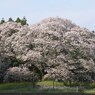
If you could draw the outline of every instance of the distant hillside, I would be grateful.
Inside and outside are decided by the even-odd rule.
[[[83,81],[87,82],[91,82],[95,81],[95,34],[91,32],[87,29],[85,28],[81,28],[75,24],[74,24],[70,21],[66,19],[56,18],[48,18],[36,24],[31,26],[23,25],[23,27],[20,23],[12,22],[6,22],[0,25],[0,81],[3,82],[24,81],[31,81],[34,77],[36,81],[37,80],[41,79],[39,80],[45,79],[43,80],[50,79],[48,80],[53,79],[67,81],[67,80],[72,81],[79,81],[79,82]]]

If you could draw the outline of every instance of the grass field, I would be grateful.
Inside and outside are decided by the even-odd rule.
[[[54,88],[48,89],[36,89],[38,88],[34,89],[32,87],[32,83],[26,82],[22,82],[24,83],[8,83],[0,84],[0,92],[3,93],[9,93],[7,92],[14,93],[19,93],[17,92],[25,93],[43,93],[41,92],[50,93],[57,93],[72,92],[77,92],[76,88],[71,89],[71,88],[57,89],[52,89]],[[48,86],[53,87],[53,81],[41,81],[43,82],[39,82],[35,85],[42,86]],[[92,89],[84,90],[84,93],[95,93],[95,88]],[[60,86],[60,87],[64,87],[63,83],[61,82],[55,82],[54,85],[55,87]]]
[[[42,82],[38,82],[37,85],[44,86],[44,85],[47,86],[53,86],[53,81],[40,81]],[[54,82],[54,86],[64,86],[63,82]]]
[[[94,89],[86,90],[85,93],[91,93],[95,94],[95,87]]]

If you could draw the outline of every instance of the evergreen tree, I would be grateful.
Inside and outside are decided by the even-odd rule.
[[[4,17],[3,19],[2,17],[0,24],[6,23],[5,22]]]
[[[21,23],[21,19],[18,17],[15,22],[20,23]]]
[[[13,22],[13,19],[10,17],[8,21],[9,22]]]
[[[22,20],[21,21],[21,25],[27,25],[27,20],[25,16],[24,16]]]

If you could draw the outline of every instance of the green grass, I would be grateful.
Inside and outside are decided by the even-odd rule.
[[[32,83],[24,82],[26,83],[8,83],[0,84],[0,90],[5,90],[12,89],[16,89],[24,87],[27,87],[28,85],[28,87],[32,85]]]
[[[61,93],[76,92],[77,91],[76,88],[70,88],[58,89],[54,89],[52,88],[53,86],[53,81],[43,81],[39,82],[35,85],[44,86],[51,86],[51,88],[52,89],[33,89],[32,87],[32,83],[30,82],[16,83],[6,83],[0,84],[0,93],[7,93],[5,92],[9,93],[7,92],[14,93],[19,93],[17,92],[26,93],[43,93],[41,92],[50,93]],[[93,87],[89,88],[91,87],[87,88],[88,89],[84,90],[84,93],[95,93],[95,88],[91,88]],[[63,87],[63,85],[64,87],[63,82],[54,82],[54,86],[56,87],[59,86]],[[94,87],[94,84],[90,85]]]
[[[28,83],[26,82],[24,83],[8,83],[0,84],[0,92],[13,92],[23,90],[21,91],[26,90],[27,90],[31,88],[32,88],[32,83]]]
[[[62,90],[57,89],[59,90],[53,89],[53,86],[53,81],[41,81],[43,82],[39,82],[35,85],[42,86],[51,86],[52,88],[50,89],[33,89],[32,87],[32,83],[27,82],[19,83],[6,83],[0,84],[0,92],[4,93],[9,92],[13,93],[16,92],[14,93],[18,92],[25,93],[30,93],[28,92],[33,93],[38,93],[36,92],[41,93],[43,92],[48,93],[55,93],[60,92],[61,93],[70,91],[68,92],[72,92],[74,90],[70,89],[66,89]],[[57,86],[63,86],[63,83],[61,82],[54,82],[54,84],[55,88]]]
[[[37,89],[37,90],[36,89],[32,89],[32,82],[23,82],[23,83],[3,83],[3,84],[0,84],[0,92],[41,92]],[[38,86],[53,86],[53,81],[42,81],[42,82],[38,82],[36,85],[38,85]],[[63,86],[63,83],[62,82],[54,82],[54,86]],[[36,91],[35,91],[36,90]],[[44,91],[44,90],[43,90]]]
[[[37,85],[44,86],[53,86],[53,81],[40,81],[42,82],[38,82]],[[54,82],[54,86],[64,86],[63,82]]]
[[[94,93],[95,95],[95,88],[93,89],[83,91],[86,93],[92,93],[93,94]]]

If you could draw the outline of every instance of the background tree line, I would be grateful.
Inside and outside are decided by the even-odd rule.
[[[1,19],[0,24],[2,24],[6,22],[13,22],[21,23],[21,25],[28,25],[26,17],[24,16],[22,19],[18,17],[16,20],[13,20],[11,17],[7,20],[9,21],[5,21],[5,19],[3,18]]]

